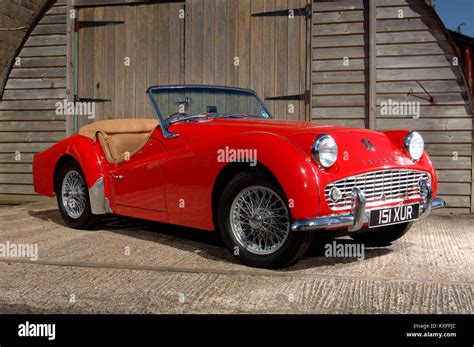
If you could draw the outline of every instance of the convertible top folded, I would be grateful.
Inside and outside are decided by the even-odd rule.
[[[101,121],[84,126],[79,131],[79,135],[90,138],[95,141],[99,139],[107,159],[111,163],[118,164],[128,159],[141,150],[146,144],[154,131],[159,125],[158,120],[148,119],[119,119],[117,120],[109,120]]]

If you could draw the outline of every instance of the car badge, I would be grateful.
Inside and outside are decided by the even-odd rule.
[[[363,143],[367,150],[374,152],[375,151],[375,147],[370,141],[366,139],[362,139],[361,142]]]

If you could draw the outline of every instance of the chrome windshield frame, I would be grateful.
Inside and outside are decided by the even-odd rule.
[[[268,115],[268,119],[273,119],[272,114],[263,101],[254,91],[247,89],[242,88],[221,86],[205,85],[165,85],[161,86],[154,86],[149,88],[146,93],[147,93],[149,97],[160,124],[163,134],[165,138],[174,138],[180,135],[169,131],[169,125],[160,111],[157,101],[153,94],[161,90],[173,90],[196,89],[202,89],[226,91],[232,91],[242,93],[247,93],[254,96]]]

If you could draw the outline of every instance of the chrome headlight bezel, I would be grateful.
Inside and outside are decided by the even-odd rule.
[[[331,168],[335,164],[337,160],[338,154],[338,147],[336,142],[333,137],[327,134],[320,134],[315,140],[312,145],[311,151],[311,155],[313,159],[317,164],[320,168],[327,169]]]
[[[416,162],[422,158],[425,149],[425,145],[424,140],[421,134],[416,131],[412,131],[405,136],[404,144],[405,150],[406,150],[410,157],[414,162]],[[421,151],[420,148],[420,142],[418,141],[421,141]],[[418,143],[414,142],[417,141]]]

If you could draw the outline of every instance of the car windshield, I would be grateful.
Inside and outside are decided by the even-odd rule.
[[[258,97],[252,92],[247,90],[219,87],[186,86],[182,87],[161,87],[151,88],[149,92],[160,116],[166,124],[170,124],[183,121],[197,121],[202,119],[215,118],[256,118],[267,119],[271,118],[271,114]]]

